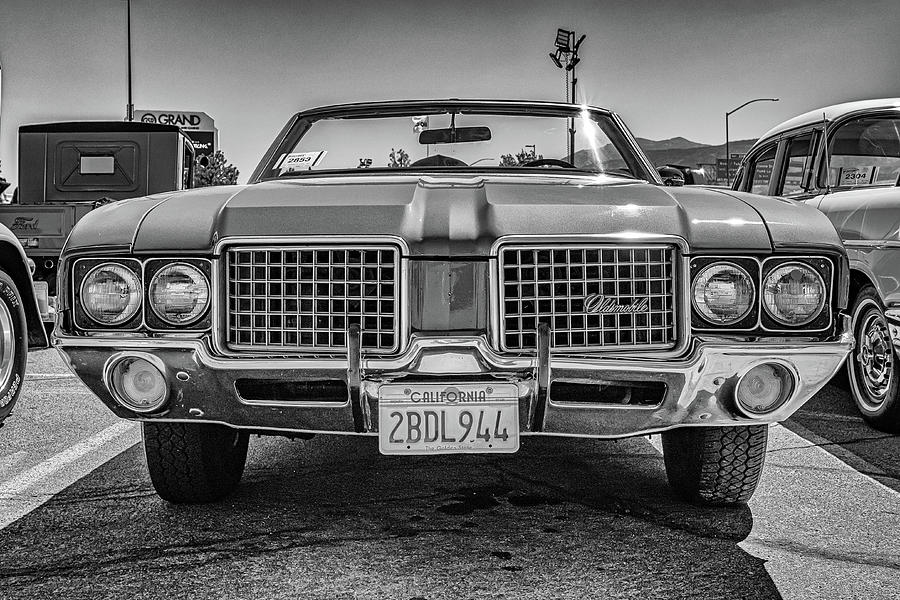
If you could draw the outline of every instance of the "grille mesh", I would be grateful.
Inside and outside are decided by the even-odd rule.
[[[360,324],[362,332],[361,346],[369,352],[390,352],[398,349],[399,331],[399,251],[393,247],[304,247],[277,248],[232,248],[227,253],[228,346],[233,349],[266,351],[289,350],[307,352],[340,350],[347,347],[346,333],[350,324]]]
[[[514,246],[500,249],[500,337],[502,349],[511,351],[535,348],[537,323],[546,322],[551,327],[551,347],[578,349],[609,348],[644,349],[673,347],[676,341],[673,266],[674,250],[670,247],[555,246],[551,247]]]

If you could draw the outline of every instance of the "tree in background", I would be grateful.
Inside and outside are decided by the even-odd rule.
[[[529,150],[524,148],[514,156],[511,154],[506,154],[501,156],[500,165],[502,167],[512,167],[521,166],[532,161],[543,159],[543,155],[537,155],[533,147]]]
[[[222,150],[217,150],[213,155],[206,157],[199,155],[195,157],[193,187],[201,187],[223,185],[232,185],[237,183],[239,172],[237,168],[232,164],[228,163]]]
[[[389,157],[388,168],[404,168],[410,166],[410,159],[408,154],[402,148],[395,150],[393,147]]]

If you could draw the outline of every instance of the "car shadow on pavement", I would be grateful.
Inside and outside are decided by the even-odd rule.
[[[900,462],[897,458],[900,454],[900,435],[886,433],[875,429],[866,423],[856,408],[850,395],[846,372],[843,368],[835,379],[783,424],[797,434],[832,454],[849,466],[900,493]]]
[[[149,486],[140,446],[135,446],[0,533],[0,581],[6,597],[154,598],[158,597],[273,598],[781,598],[762,561],[737,546],[752,530],[753,518],[749,508],[698,508],[675,499],[667,487],[662,459],[644,437],[616,442],[553,438],[526,438],[516,455],[459,455],[424,457],[386,457],[378,454],[376,438],[322,436],[303,442],[273,438],[253,439],[247,469],[238,492],[220,504],[176,507],[159,499]]]

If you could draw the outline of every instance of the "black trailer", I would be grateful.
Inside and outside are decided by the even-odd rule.
[[[27,255],[34,263],[34,279],[43,317],[52,321],[51,298],[56,295],[56,274],[58,258],[69,232],[82,217],[99,205],[114,201],[192,187],[194,151],[191,141],[177,126],[134,122],[86,121],[26,125],[19,128],[19,180],[16,202],[0,206],[0,224],[6,225],[19,240]]]

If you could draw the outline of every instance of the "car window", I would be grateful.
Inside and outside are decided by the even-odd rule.
[[[801,194],[807,192],[809,179],[807,174],[812,167],[813,158],[812,153],[812,132],[792,138],[788,143],[784,179],[779,194],[787,196]]]
[[[835,187],[859,187],[883,185],[896,185],[900,175],[900,117],[864,117],[847,122],[836,131],[831,142],[829,158],[828,181],[829,185]]]
[[[751,161],[749,168],[751,174],[750,179],[750,192],[758,194],[768,194],[770,181],[772,176],[776,153],[777,146],[774,144],[764,150]]]

